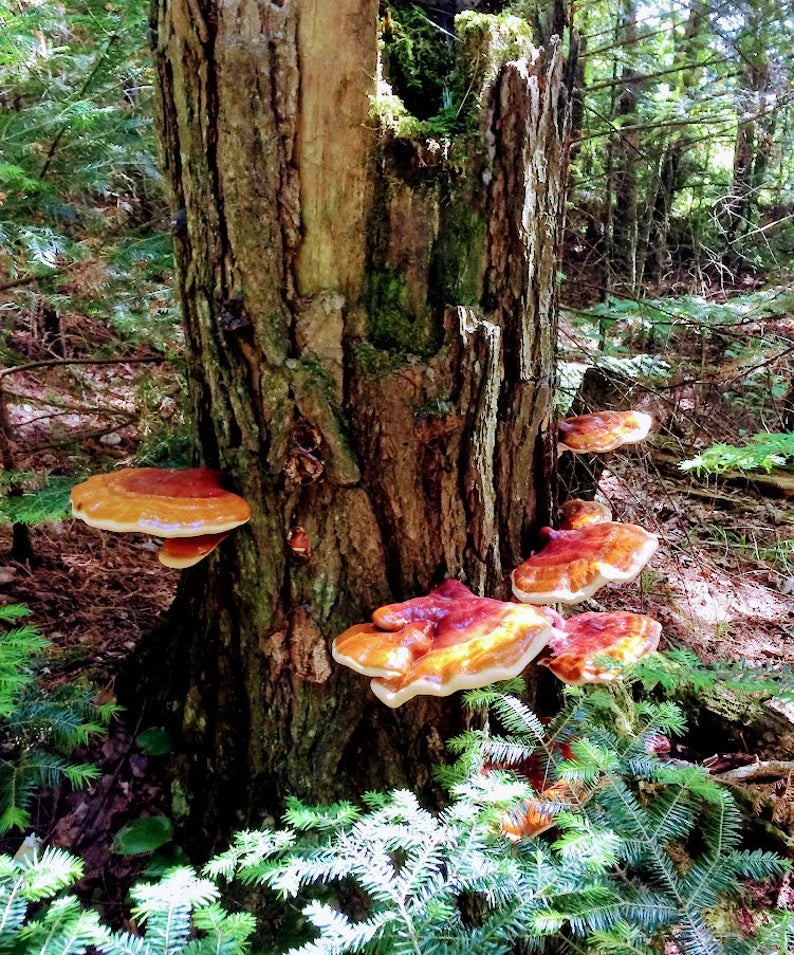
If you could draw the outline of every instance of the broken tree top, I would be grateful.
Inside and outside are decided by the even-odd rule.
[[[450,579],[425,596],[379,608],[373,615],[373,623],[355,625],[335,639],[332,652],[335,660],[359,673],[374,677],[370,685],[377,698],[395,708],[417,695],[446,696],[462,689],[471,689],[518,675],[545,647],[561,618],[549,608],[533,608],[477,596],[461,583]]]

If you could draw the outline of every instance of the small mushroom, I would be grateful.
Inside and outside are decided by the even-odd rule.
[[[565,502],[560,506],[560,530],[576,530],[592,524],[610,522],[612,521],[612,513],[608,506],[597,501],[587,501],[580,499],[572,499]]]
[[[479,687],[518,675],[545,647],[560,616],[548,608],[532,608],[476,596],[458,581],[447,581],[425,596],[379,608],[373,615],[373,624],[357,624],[335,639],[332,651],[335,660],[365,675],[373,676],[371,687],[376,696],[390,707],[397,707],[417,695],[446,696],[459,690]]]
[[[310,560],[311,556],[311,544],[307,533],[303,527],[299,525],[295,525],[288,531],[287,542],[291,553],[295,560],[302,562],[306,562]]]
[[[500,820],[500,832],[513,842],[518,842],[523,839],[535,837],[553,827],[557,816],[561,811],[578,806],[585,792],[584,783],[578,782],[558,781],[534,797],[522,800],[503,814]]]
[[[602,411],[596,413],[562,419],[558,422],[559,442],[563,450],[569,450],[577,454],[588,453],[605,453],[626,444],[638,442],[646,438],[653,422],[650,415],[636,411]]]
[[[215,550],[220,543],[230,535],[223,533],[186,538],[170,538],[165,540],[158,554],[159,562],[168,567],[178,569],[184,569],[195,565]]]
[[[593,613],[588,612],[567,619],[560,629],[556,629],[549,642],[550,655],[538,662],[547,667],[563,682],[574,685],[614,681],[620,674],[620,666],[634,662],[657,649],[661,634],[661,625],[651,617],[628,612]],[[610,666],[608,661],[613,661],[617,666]]]
[[[555,603],[575,604],[585,600],[606,584],[613,581],[631,581],[639,574],[657,548],[658,540],[656,536],[635,525],[613,522],[604,522],[586,526],[576,530],[558,530],[543,528],[540,536],[546,540],[540,551],[514,569],[512,576],[513,593],[522,602],[540,605]]]

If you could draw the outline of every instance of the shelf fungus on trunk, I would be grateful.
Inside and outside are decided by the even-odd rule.
[[[334,660],[372,678],[371,687],[376,696],[390,707],[397,707],[417,695],[446,696],[459,690],[479,687],[518,675],[546,646],[561,618],[550,608],[533,608],[476,596],[461,583],[450,579],[425,596],[380,608],[373,613],[373,623],[354,625],[335,639],[332,651]]]
[[[576,604],[591,596],[605,584],[615,581],[630,581],[637,577],[657,548],[658,540],[656,536],[635,525],[615,522],[604,522],[586,526],[576,530],[558,530],[543,528],[540,533],[544,543],[540,550],[514,570],[512,576],[513,592],[520,601],[531,604],[542,605],[554,603]]]
[[[651,416],[642,412],[634,411],[603,411],[595,413],[558,420],[559,444],[563,450],[569,450],[577,454],[594,453],[605,453],[626,444],[639,442],[647,437],[652,424]]]
[[[190,567],[213,551],[230,531],[250,520],[250,507],[244,499],[224,489],[220,472],[204,468],[183,469],[131,468],[94,476],[71,489],[72,515],[93,527],[114,532],[149,534],[167,540],[158,557],[167,567]]]
[[[661,634],[661,625],[651,617],[629,612],[587,613],[567,619],[561,628],[556,628],[548,644],[549,655],[538,661],[565,683],[579,685],[612,681],[620,677],[622,667],[638,660],[657,649]]]
[[[220,534],[210,534],[187,538],[170,538],[165,540],[158,554],[159,561],[165,566],[177,569],[184,569],[195,565],[207,556],[225,539],[229,536],[228,532]]]
[[[576,498],[566,501],[560,507],[560,530],[577,530],[593,524],[612,522],[612,512],[608,506],[595,500],[588,501]]]

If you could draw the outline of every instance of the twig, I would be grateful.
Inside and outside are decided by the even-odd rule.
[[[36,281],[41,278],[45,278],[63,271],[61,268],[45,275],[41,275],[32,273],[28,273],[15,279],[0,283],[0,292],[10,290]]]
[[[13,374],[21,373],[41,368],[46,368],[77,365],[93,365],[97,366],[146,363],[163,363],[170,360],[164,356],[152,356],[148,357],[137,357],[118,359],[49,359],[11,367],[0,371],[0,380]]]
[[[794,773],[794,760],[769,760],[765,761],[759,761],[725,771],[714,775],[719,782],[746,782],[756,780],[769,780],[785,778]]]

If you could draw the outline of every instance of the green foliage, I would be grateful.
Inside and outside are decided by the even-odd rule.
[[[74,204],[73,197],[79,192],[110,196],[127,186],[132,173],[153,185],[159,181],[151,151],[150,118],[147,113],[150,66],[142,55],[147,40],[143,28],[147,6],[140,0],[128,0],[118,5],[91,0],[63,5],[48,3],[22,5],[1,0],[0,6],[3,28],[0,38],[0,74],[4,91],[0,120],[0,146],[4,160],[0,166],[0,188],[6,194],[2,215],[11,224],[36,212],[54,226],[68,228],[86,216],[86,210]],[[6,239],[27,244],[22,230],[9,229]],[[49,241],[58,245],[57,233],[52,232]],[[44,239],[46,227],[36,231]]]
[[[132,342],[143,340],[165,351],[175,345],[178,316],[167,278],[173,261],[160,173],[154,158],[152,75],[147,36],[147,3],[143,0],[58,2],[16,3],[0,1],[0,273],[24,280],[10,295],[35,308],[43,299],[60,313],[73,312],[96,319]],[[118,341],[101,340],[95,353],[118,355]]]
[[[774,951],[784,929],[782,921],[748,948],[739,934],[719,941],[711,924],[713,909],[735,894],[742,878],[765,879],[782,873],[787,865],[772,854],[740,850],[740,817],[730,794],[696,766],[678,766],[659,758],[653,745],[659,734],[683,731],[682,711],[672,702],[627,705],[621,689],[572,690],[562,711],[551,723],[544,723],[518,698],[491,687],[466,694],[469,706],[490,708],[495,728],[471,731],[450,742],[458,760],[438,773],[451,795],[450,806],[438,815],[425,810],[410,791],[366,795],[362,808],[347,803],[313,809],[292,799],[283,830],[239,833],[230,849],[207,865],[206,874],[270,887],[284,899],[302,897],[304,916],[316,937],[289,951],[294,955],[340,955],[345,952],[412,953],[501,953],[544,950],[548,943],[570,952],[656,952],[663,938],[673,941],[682,955]],[[545,787],[560,779],[570,784],[572,799],[545,805],[555,816],[558,837],[528,837],[514,844],[499,831],[502,815],[529,798],[542,799],[519,769],[532,759]]]
[[[646,693],[660,688],[668,694],[682,696],[691,693],[697,694],[720,687],[745,699],[758,698],[773,698],[783,701],[794,701],[794,667],[783,665],[772,668],[753,667],[742,661],[728,661],[706,665],[690,649],[679,648],[653,654],[626,669],[624,676],[629,680],[636,680]]]
[[[448,807],[440,813],[428,812],[410,791],[364,794],[361,806],[346,802],[315,808],[290,798],[282,829],[246,830],[199,875],[180,865],[132,888],[133,916],[141,934],[113,933],[67,889],[82,875],[82,864],[60,850],[24,850],[16,859],[0,856],[0,951],[85,954],[90,946],[107,955],[236,955],[245,951],[256,926],[252,915],[229,912],[221,903],[218,882],[237,878],[247,885],[265,886],[283,900],[299,899],[309,939],[288,951],[293,955],[342,955],[348,951],[384,955],[506,955],[513,952],[568,952],[592,955],[657,955],[666,940],[682,955],[784,955],[794,933],[790,916],[774,913],[751,940],[732,927],[726,902],[738,897],[743,879],[763,880],[782,875],[787,863],[772,854],[740,849],[740,818],[730,793],[698,766],[675,764],[656,755],[658,735],[683,732],[683,714],[672,701],[631,703],[624,686],[569,690],[564,708],[551,722],[543,722],[512,692],[521,690],[520,680],[507,685],[470,692],[466,702],[475,709],[491,711],[484,728],[467,732],[449,743],[457,761],[437,773],[451,794]],[[553,815],[555,833],[508,840],[501,826],[530,800]],[[564,780],[570,797],[550,800],[539,791]]]
[[[210,881],[199,877],[188,866],[171,869],[155,884],[140,883],[132,889],[133,916],[143,931],[140,935],[112,931],[101,922],[97,912],[81,904],[75,896],[66,892],[83,873],[82,862],[60,849],[47,848],[24,853],[18,859],[0,855],[0,951],[24,955],[86,955],[89,951],[109,955],[244,955],[255,927],[254,917],[244,913],[230,914],[218,903],[218,888]]]
[[[454,57],[450,37],[429,19],[427,13],[421,7],[408,3],[394,3],[382,29],[384,70],[396,92],[408,111],[420,120],[439,112],[450,103],[449,77],[454,67]]]
[[[124,855],[132,855],[150,853],[171,841],[173,834],[173,826],[170,819],[164,816],[160,815],[141,818],[133,821],[124,826],[116,835],[113,847],[114,852]]]
[[[747,470],[762,470],[768,473],[774,469],[786,465],[794,456],[794,433],[761,433],[750,436],[746,444],[739,446],[718,443],[711,446],[692,458],[681,462],[678,467],[683,471],[694,470],[696,474],[720,474],[732,469]]]
[[[587,310],[571,312],[572,323],[587,337],[602,341],[608,354],[625,355],[636,342],[650,350],[670,347],[686,336],[703,341],[720,340],[722,336],[729,335],[728,357],[735,358],[740,356],[732,351],[736,329],[760,321],[788,315],[794,306],[794,297],[789,289],[765,289],[719,302],[710,301],[700,296],[687,296],[659,298],[638,298],[610,296],[606,302],[595,304]],[[753,342],[750,335],[735,339],[743,344]]]
[[[739,269],[779,269],[790,261],[792,246],[791,209],[791,79],[787,4],[773,0],[731,4],[730,11],[664,0],[650,8],[633,2],[621,8],[599,0],[576,9],[576,23],[588,44],[582,69],[583,113],[578,147],[574,156],[571,226],[588,250],[588,258],[607,254],[604,268],[611,288],[621,284],[635,292],[648,285],[731,286],[741,275]],[[745,134],[748,156],[738,155]],[[628,179],[632,187],[621,192]]]
[[[29,472],[13,471],[0,472],[0,523],[12,523],[37,524],[62,520],[71,514],[71,510],[69,498],[71,490],[77,480],[72,477],[59,477],[35,475]],[[8,494],[11,490],[22,493]]]
[[[0,608],[0,835],[14,828],[24,829],[29,823],[29,807],[38,789],[53,787],[65,781],[76,787],[83,786],[99,775],[94,765],[76,762],[69,758],[73,751],[94,735],[102,733],[118,708],[113,704],[98,705],[93,702],[93,694],[71,683],[49,690],[39,682],[34,663],[47,646],[36,626],[15,623],[28,615],[27,609],[19,604]]]
[[[145,752],[151,756],[165,755],[173,751],[173,741],[167,730],[163,727],[152,727],[140,733],[136,738],[136,744]]]

